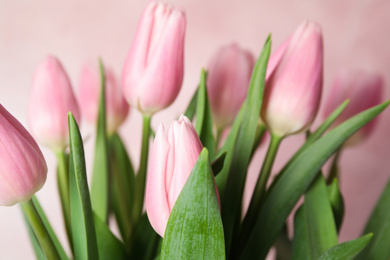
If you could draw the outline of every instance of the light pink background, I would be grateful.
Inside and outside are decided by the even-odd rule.
[[[325,98],[332,78],[340,67],[355,67],[381,72],[385,77],[386,89],[385,98],[389,100],[390,64],[390,2],[386,0],[325,0],[313,1],[309,0],[291,1],[284,0],[268,1],[244,0],[239,1],[215,0],[189,0],[185,1],[173,0],[169,2],[186,10],[188,23],[186,40],[185,75],[183,87],[178,99],[171,107],[156,115],[151,122],[154,128],[162,121],[166,126],[183,111],[197,84],[201,69],[220,45],[236,41],[258,55],[268,33],[272,32],[274,46],[279,45],[295,28],[302,20],[307,19],[319,22],[323,28],[325,47]],[[30,83],[36,64],[48,54],[55,55],[62,61],[76,90],[78,86],[80,69],[85,60],[100,57],[119,74],[134,34],[139,16],[148,1],[33,1],[8,1],[2,0],[0,6],[0,102],[25,125]],[[341,159],[343,175],[341,181],[346,200],[346,215],[340,240],[344,241],[358,236],[379,194],[390,175],[390,141],[389,137],[390,121],[390,109],[383,113],[374,135],[362,145],[355,149],[346,150]],[[0,259],[35,259],[32,251],[18,206],[0,208]],[[47,183],[37,195],[61,241],[65,242],[61,213],[56,189],[55,158],[49,149],[42,148],[48,163],[49,171]],[[141,117],[137,111],[132,111],[121,132],[137,167],[141,130]],[[276,172],[303,141],[303,136],[286,138],[277,157]],[[265,152],[263,147],[256,155],[250,171],[256,174]],[[93,145],[93,136],[86,144],[88,166],[90,169]],[[83,134],[87,135],[92,131],[83,124]],[[254,177],[249,177],[249,186],[253,183]]]

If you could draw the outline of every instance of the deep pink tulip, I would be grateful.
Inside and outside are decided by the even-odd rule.
[[[46,180],[47,172],[47,168],[45,160],[41,151],[35,141],[25,128],[0,104],[0,206],[10,206],[20,202],[24,202],[28,200],[42,187]]]
[[[31,90],[30,99],[28,110],[28,124],[32,134],[39,142],[55,150],[60,150],[65,148],[68,142],[68,118],[67,114],[71,111],[76,119],[79,120],[79,110],[77,102],[73,92],[71,84],[65,71],[59,60],[52,56],[47,56],[37,67],[33,78]]]
[[[222,128],[232,123],[246,97],[248,89],[252,71],[254,64],[254,57],[249,51],[242,49],[235,43],[230,44],[230,45],[222,47],[213,57],[209,64],[208,69],[207,85],[211,110],[213,117],[213,119],[218,128]]]
[[[140,20],[136,34],[124,65],[122,77],[122,83],[123,91],[128,102],[134,107],[143,113],[150,115],[168,106],[175,100],[180,90],[183,79],[184,67],[184,40],[186,24],[185,14],[181,11],[173,8],[165,4],[152,2],[146,8]]]
[[[148,169],[148,176],[145,201],[146,209],[150,223],[156,232],[163,237],[170,213],[174,205],[176,200],[192,170],[196,162],[203,147],[201,142],[192,124],[187,117],[182,115],[179,120],[172,123],[169,129],[168,138],[165,136],[163,124],[159,126],[151,151]]]
[[[323,49],[322,32],[320,26],[315,23],[305,21],[300,25],[289,39],[270,58],[270,65],[267,71],[268,76],[264,96],[264,101],[262,106],[261,117],[272,133],[281,136],[285,136],[305,131],[312,123],[317,113],[320,101],[322,89],[323,67]]]
[[[86,63],[82,70],[79,89],[79,104],[83,117],[89,122],[96,125],[98,114],[99,103],[100,97],[101,83],[99,67],[98,63]],[[129,106],[124,97],[118,81],[113,72],[113,71],[106,67],[105,70],[105,76],[106,82],[105,89],[106,111],[106,118],[107,130],[109,134],[116,132],[119,126],[123,123],[127,116],[129,111]]]
[[[342,102],[348,99],[351,101],[336,121],[335,126],[340,124],[349,118],[363,111],[381,103],[384,84],[384,80],[382,76],[378,74],[369,72],[362,70],[341,70],[335,77],[332,88],[325,104],[324,111],[324,117],[326,117],[332,113]],[[375,118],[351,137],[347,142],[347,144],[356,144],[365,139],[373,130],[377,122],[377,118]]]

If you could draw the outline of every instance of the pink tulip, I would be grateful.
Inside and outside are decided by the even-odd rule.
[[[262,106],[261,117],[272,133],[281,136],[285,136],[302,132],[306,130],[311,124],[317,113],[320,101],[322,89],[323,67],[323,51],[322,32],[320,26],[315,23],[304,21],[296,30],[291,37],[287,40],[287,44],[283,44],[270,58],[270,66],[267,72],[268,76],[264,96],[264,101]]]
[[[99,67],[97,63],[86,63],[82,70],[79,91],[80,108],[83,116],[86,120],[95,125],[97,121],[101,87],[101,83]],[[116,132],[119,126],[123,123],[127,116],[129,111],[129,106],[122,94],[122,92],[118,82],[112,70],[105,68],[105,78],[106,84],[105,89],[106,111],[106,118],[107,130],[109,134]]]
[[[36,142],[23,126],[0,104],[0,206],[10,206],[20,202],[24,202],[30,199],[42,187],[46,180],[47,172],[47,167],[43,155]]]
[[[183,79],[184,65],[184,41],[186,22],[185,14],[181,11],[164,4],[160,3],[151,2],[147,7],[142,16],[133,42],[124,65],[122,77],[122,84],[124,95],[129,103],[143,113],[150,115],[170,105],[176,98],[180,90]]]
[[[248,89],[252,71],[254,64],[254,57],[249,51],[242,49],[235,43],[222,47],[213,57],[208,68],[209,68],[207,80],[207,85],[211,109],[214,121],[218,128],[222,128],[232,123],[246,97]]]
[[[324,111],[324,117],[326,117],[332,113],[342,102],[349,98],[350,102],[338,119],[336,120],[335,125],[340,124],[349,118],[363,111],[381,103],[384,84],[384,80],[382,76],[377,74],[361,70],[341,70],[336,76],[331,90],[327,100],[326,101]],[[351,137],[347,142],[347,144],[356,144],[368,137],[373,130],[377,122],[377,117],[369,123]]]
[[[168,139],[164,133],[164,126],[161,124],[156,134],[151,151],[148,170],[148,177],[146,189],[145,205],[149,220],[152,226],[159,235],[163,237],[170,213],[180,193],[196,162],[203,147],[201,142],[192,124],[187,117],[182,115],[178,121],[174,121],[169,128]]]
[[[39,64],[34,75],[32,84],[30,100],[28,110],[28,124],[32,134],[39,142],[55,150],[61,150],[65,148],[68,142],[68,119],[67,115],[70,110],[76,119],[79,120],[79,111],[77,102],[75,97],[68,77],[64,69],[59,60],[52,56],[49,56]]]

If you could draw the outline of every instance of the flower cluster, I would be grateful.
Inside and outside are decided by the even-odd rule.
[[[384,81],[381,75],[364,71],[344,70],[337,75],[324,109],[325,122],[313,130],[312,124],[319,110],[323,87],[324,52],[322,31],[319,23],[303,21],[280,47],[271,54],[271,37],[267,39],[257,61],[251,52],[234,43],[220,48],[210,60],[207,73],[203,70],[198,88],[187,109],[169,128],[167,137],[161,123],[155,134],[151,126],[152,116],[172,104],[180,92],[184,74],[184,43],[186,28],[185,12],[165,4],[153,2],[146,7],[124,64],[120,82],[112,70],[101,63],[86,63],[82,69],[77,99],[65,69],[57,58],[49,56],[38,65],[32,82],[27,121],[32,135],[0,104],[0,207],[20,203],[25,214],[37,255],[49,259],[69,259],[58,240],[34,194],[45,184],[47,169],[44,157],[33,137],[40,143],[52,149],[58,157],[58,186],[67,237],[73,259],[227,259],[264,259],[274,244],[277,252],[292,255],[294,259],[332,259],[351,258],[357,255],[362,259],[379,259],[375,252],[381,252],[388,258],[390,254],[388,246],[378,243],[383,237],[370,234],[339,245],[338,232],[344,216],[342,194],[336,181],[340,174],[337,166],[340,152],[347,144],[357,143],[371,134],[375,123],[374,118],[388,106],[389,102],[381,104]],[[143,115],[143,132],[139,165],[136,171],[118,130],[128,116],[130,107]],[[246,178],[254,152],[267,130],[272,136],[247,212],[242,213],[242,203]],[[288,136],[307,132],[306,141],[272,181],[270,175],[281,142]],[[96,127],[96,143],[90,189],[87,180],[83,142],[78,123],[83,118]],[[388,184],[364,232],[387,232],[383,236],[390,237],[388,226],[390,213],[387,203],[390,189]],[[285,224],[294,207],[300,207],[295,213],[293,237],[287,235]],[[108,224],[110,215],[114,218],[120,232],[120,240],[111,231]],[[331,170],[325,175],[322,166],[336,152]],[[223,130],[228,130],[228,137],[222,141],[219,135]],[[149,140],[154,139],[149,157]],[[303,195],[306,201],[298,203]]]

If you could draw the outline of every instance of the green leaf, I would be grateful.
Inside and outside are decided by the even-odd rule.
[[[330,201],[329,202],[328,192],[325,180],[321,174],[319,174],[305,194],[304,209],[308,235],[308,240],[310,247],[310,253],[311,259],[317,259],[325,251],[333,246],[338,244],[337,232]]]
[[[389,101],[360,113],[334,129],[324,136],[319,139],[309,147],[288,166],[283,174],[268,196],[255,225],[242,255],[242,259],[261,259],[265,257],[275,240],[283,226],[288,216],[300,197],[309,186],[320,170],[322,166],[329,158],[348,138],[381,112],[388,106]]]
[[[99,59],[101,82],[101,88],[99,106],[97,125],[97,135],[96,140],[94,161],[92,178],[91,193],[92,206],[94,211],[104,222],[108,222],[108,198],[109,200],[108,191],[108,173],[109,169],[108,160],[108,152],[106,122],[106,115],[105,92],[105,74],[102,62]]]
[[[98,255],[96,235],[88,186],[86,172],[84,152],[83,144],[80,132],[77,124],[72,114],[70,112],[68,115],[69,124],[70,158],[70,197],[71,221],[74,247],[75,259],[81,260],[92,259],[90,260],[98,259]]]
[[[264,90],[266,70],[271,47],[271,39],[269,35],[266,41],[262,52],[254,68],[249,87],[246,101],[245,109],[237,138],[233,150],[227,152],[234,152],[227,177],[226,187],[221,195],[222,209],[222,219],[223,219],[227,252],[228,255],[230,246],[233,237],[237,232],[241,217],[242,200],[247,170],[252,152],[252,148],[255,141],[256,134]]]
[[[361,237],[357,239],[340,244],[337,245],[329,249],[320,256],[319,260],[352,260],[360,251],[366,247],[366,246],[370,241],[372,237],[372,234],[368,234],[366,235]],[[369,259],[371,260],[375,258],[366,258],[367,260]],[[384,259],[386,258],[382,258],[380,259]]]
[[[223,228],[213,176],[210,165],[208,152],[205,147],[201,153],[172,210],[166,228],[161,253],[161,259],[225,259],[225,250],[224,243]]]
[[[67,260],[69,259],[64,250],[55,233],[51,226],[51,225],[39,202],[35,195],[32,197],[32,201],[49,235],[53,243],[56,248],[61,260]]]
[[[310,249],[308,231],[308,227],[306,223],[306,218],[305,209],[302,204],[302,206],[296,211],[294,218],[294,233],[292,249],[292,255],[291,259],[294,260],[310,260]]]
[[[125,147],[119,135],[114,133],[110,138],[110,154],[109,154],[111,163],[110,166],[112,178],[112,190],[111,188],[113,207],[119,230],[123,240],[127,245],[130,241],[130,237],[132,232],[132,224],[131,206],[133,203],[134,195],[135,177],[134,170]]]
[[[145,260],[153,260],[160,251],[158,251],[158,245],[162,240],[160,236],[156,233],[150,224],[147,215],[143,214],[140,219],[135,228],[134,233],[133,242],[131,246],[130,255],[130,259]]]
[[[208,97],[206,84],[207,72],[202,69],[201,74],[201,78],[199,88],[197,94],[197,102],[196,117],[196,121],[195,128],[197,132],[204,147],[208,149],[210,156],[210,158],[214,158],[215,148],[216,144],[215,143],[213,132],[213,124],[209,102]]]
[[[226,152],[224,152],[212,162],[211,166],[214,176],[217,176],[221,171],[223,169],[226,156]]]
[[[380,197],[369,219],[363,232],[365,234],[371,232],[375,235],[370,243],[358,257],[357,259],[363,260],[364,259],[376,260],[381,259],[390,259],[390,194],[390,180],[389,180]]]
[[[277,183],[280,176],[281,175],[285,172],[286,168],[290,166],[290,164],[294,162],[301,154],[317,140],[318,140],[340,115],[344,110],[348,104],[350,100],[346,100],[329,115],[325,121],[311,134],[308,137],[306,141],[292,157],[275,178],[275,179],[271,184],[270,188],[268,189],[269,193]]]
[[[125,248],[124,244],[115,237],[112,233],[107,225],[99,218],[97,214],[94,213],[94,222],[96,230],[97,238],[98,251],[100,260],[108,260],[113,259],[117,260],[124,259],[128,259]]]
[[[335,178],[332,182],[328,187],[328,193],[329,199],[331,203],[334,217],[337,230],[339,231],[340,230],[343,219],[344,213],[344,201],[343,197],[339,188],[338,180]]]
[[[192,121],[194,117],[197,107],[197,103],[198,97],[197,99],[198,91],[198,87],[194,94],[184,114],[184,115]]]

